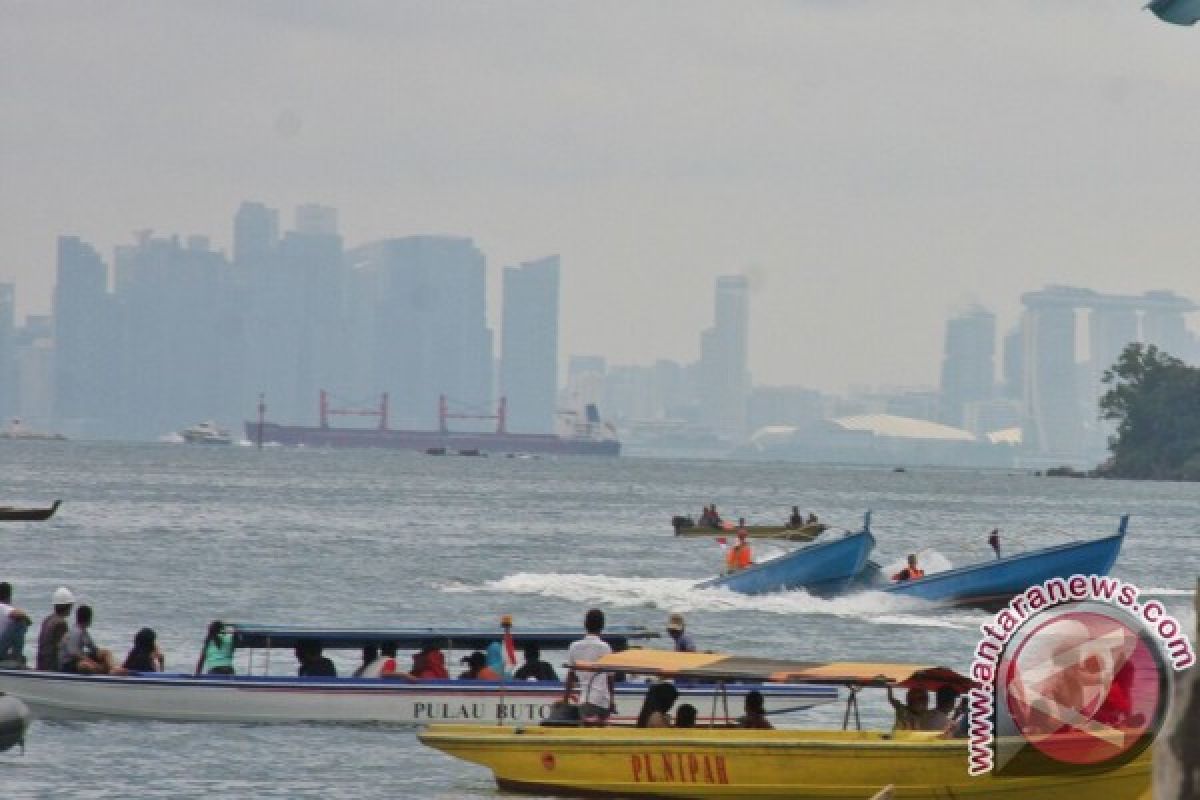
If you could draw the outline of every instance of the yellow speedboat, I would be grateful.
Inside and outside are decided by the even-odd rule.
[[[1130,800],[1148,795],[1151,769],[1149,751],[1119,768],[1053,775],[969,776],[966,739],[944,739],[936,732],[901,731],[892,733],[842,730],[759,730],[728,728],[648,729],[562,727],[434,726],[418,734],[422,742],[456,757],[490,768],[500,788],[534,793],[693,798],[804,798],[810,800],[865,800],[886,785],[894,786],[894,798],[940,800],[955,798],[1006,798],[1017,800]],[[580,669],[635,672],[665,676],[742,679],[833,682],[850,686],[852,699],[859,687],[948,684],[966,688],[971,682],[951,670],[908,665],[788,662],[704,654],[628,651],[608,656]]]

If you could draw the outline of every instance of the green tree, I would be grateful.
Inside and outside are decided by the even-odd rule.
[[[1103,382],[1110,387],[1099,401],[1102,417],[1118,422],[1116,434],[1108,440],[1112,457],[1100,470],[1101,474],[1122,478],[1171,480],[1200,480],[1200,370],[1152,346],[1133,343],[1125,348],[1112,368],[1104,373]]]

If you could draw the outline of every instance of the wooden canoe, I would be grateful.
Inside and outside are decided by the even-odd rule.
[[[41,521],[53,516],[61,504],[61,500],[57,500],[48,508],[20,508],[8,506],[0,506],[0,521]]]
[[[818,522],[802,526],[798,528],[791,528],[783,525],[773,526],[744,526],[750,538],[775,539],[802,542],[808,542],[813,540],[829,528],[826,524]],[[711,537],[720,536],[735,537],[737,529],[721,529],[704,526],[695,526],[675,525],[675,536],[700,536]]]

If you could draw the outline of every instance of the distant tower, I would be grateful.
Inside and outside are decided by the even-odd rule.
[[[966,404],[991,399],[994,390],[995,315],[980,307],[973,307],[965,313],[947,321],[941,380],[941,422],[961,428],[964,423],[964,408]]]
[[[15,287],[13,283],[0,283],[0,427],[7,424],[7,420],[16,414],[19,391],[16,358]]]
[[[1074,457],[1080,453],[1083,429],[1076,383],[1076,331],[1075,308],[1079,300],[1068,294],[1047,290],[1023,294],[1022,338],[1024,345],[1023,401],[1025,420],[1023,427],[1023,444],[1035,454],[1053,457]]]
[[[74,236],[60,236],[57,245],[57,270],[54,294],[54,366],[55,416],[60,424],[66,423],[72,433],[85,436],[99,433],[96,417],[110,396],[109,368],[113,336],[107,265],[93,247]]]
[[[714,304],[714,325],[702,333],[699,373],[702,386],[701,399],[701,416],[703,421],[715,430],[735,439],[741,439],[746,433],[750,380],[748,365],[749,286],[746,276],[718,276]]]
[[[338,234],[338,218],[337,209],[316,204],[304,204],[296,207],[295,212],[295,229],[297,233],[304,234],[326,235],[330,236]]]
[[[233,262],[239,268],[260,268],[269,262],[275,250],[279,237],[279,211],[257,202],[243,202],[239,207],[234,217]]]
[[[556,255],[505,268],[503,276],[503,313],[501,339],[500,393],[507,398],[509,430],[520,433],[549,433],[554,431],[557,385],[560,258]]]

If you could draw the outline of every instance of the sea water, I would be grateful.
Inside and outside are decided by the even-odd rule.
[[[15,585],[15,603],[40,620],[56,587],[66,585],[95,609],[94,638],[123,658],[138,627],[154,627],[171,670],[191,670],[208,620],[335,626],[490,626],[512,613],[518,626],[579,626],[586,608],[603,607],[611,624],[642,624],[661,630],[669,612],[682,612],[701,649],[780,657],[931,662],[966,670],[984,612],[929,610],[917,602],[875,594],[828,600],[797,592],[757,597],[691,587],[718,570],[722,554],[714,539],[672,537],[670,518],[714,502],[727,517],[745,516],[749,523],[779,523],[795,504],[839,529],[858,529],[864,511],[872,509],[877,561],[898,568],[907,552],[918,552],[929,569],[993,559],[986,537],[995,526],[1008,553],[1113,533],[1123,512],[1133,516],[1115,574],[1155,594],[1192,631],[1192,589],[1200,568],[1200,493],[1190,484],[1049,479],[1015,471],[888,470],[660,459],[436,457],[400,452],[58,442],[0,442],[0,505],[39,505],[64,499],[57,516],[43,523],[0,523],[0,578]],[[184,724],[144,721],[38,722],[30,730],[26,753],[0,753],[0,791],[6,797],[200,797],[214,795],[284,797],[495,797],[489,772],[420,746],[411,730],[371,726]],[[880,697],[863,696],[864,721],[885,725],[891,717]],[[841,725],[841,705],[806,712],[816,724]],[[759,559],[787,551],[786,544],[754,542]],[[290,654],[281,651],[273,663],[276,673],[294,670]],[[353,653],[338,668],[352,670]]]

